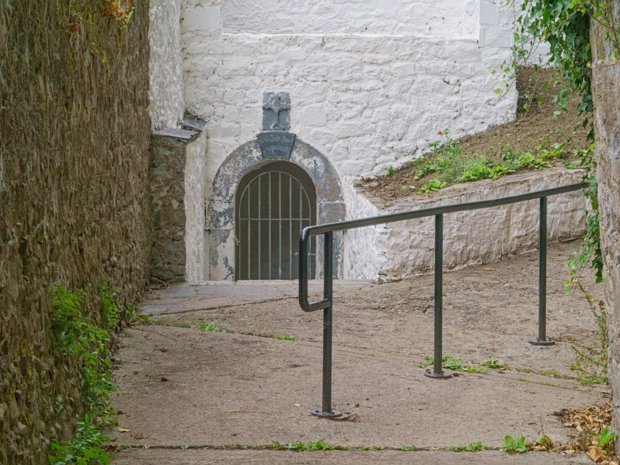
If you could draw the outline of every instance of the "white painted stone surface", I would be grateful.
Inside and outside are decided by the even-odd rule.
[[[187,110],[209,122],[208,184],[228,154],[250,139],[260,130],[262,95],[264,91],[285,91],[290,93],[292,102],[292,131],[323,153],[332,161],[341,177],[382,172],[387,166],[401,164],[415,154],[420,155],[440,130],[449,129],[454,136],[478,132],[489,126],[511,120],[515,114],[516,94],[513,88],[499,96],[493,92],[500,82],[491,73],[510,57],[513,9],[499,6],[501,1],[439,1],[355,2],[357,7],[340,8],[353,2],[333,2],[329,0],[306,2],[219,0],[187,0],[184,7],[182,28],[183,36],[185,96]]]
[[[203,283],[206,279],[205,271],[206,267],[205,222],[205,177],[207,144],[206,133],[202,132],[198,138],[188,144],[186,150],[186,163],[184,180],[185,186],[184,202],[186,215],[185,238],[186,262],[185,281],[191,284]]]
[[[493,72],[510,59],[515,8],[500,0],[406,0],[384,1],[322,0],[291,2],[283,0],[151,0],[151,108],[152,128],[177,127],[185,110],[207,121],[208,148],[203,139],[188,154],[186,185],[187,238],[187,275],[190,283],[211,279],[206,251],[211,246],[198,227],[205,228],[204,205],[209,203],[214,176],[227,156],[260,132],[262,95],[266,91],[286,91],[292,99],[291,131],[324,154],[334,166],[343,184],[348,218],[378,214],[381,210],[359,195],[352,186],[356,176],[380,173],[422,154],[440,130],[448,129],[457,138],[514,119],[517,95],[513,86],[499,96],[493,91],[503,83]],[[407,228],[374,228],[346,233],[345,246],[346,277],[392,276],[417,272],[428,266],[429,251],[417,246],[417,236]],[[487,254],[484,243],[476,259],[473,242],[465,247],[471,251],[455,253],[455,265],[497,255],[495,249]],[[418,250],[408,262],[393,266],[395,251],[404,244]],[[234,247],[219,252],[234,264]],[[457,227],[446,222],[446,231],[454,231],[470,241]],[[511,242],[500,250],[513,250]]]
[[[167,127],[172,128],[177,128],[184,114],[184,102],[183,87],[180,20],[181,16],[181,0],[150,0],[150,11],[149,39],[150,51],[149,70],[150,80],[149,91],[150,103],[149,107],[152,129],[156,130]]]
[[[223,32],[234,34],[244,33],[259,34],[350,34],[413,35],[421,37],[447,37],[446,33],[455,37],[471,37],[476,33],[478,20],[475,16],[475,0],[446,1],[426,0],[373,0],[303,1],[291,2],[287,0],[227,0],[222,2]]]
[[[493,208],[444,215],[444,268],[449,269],[475,264],[493,262],[508,254],[520,253],[537,248],[539,227],[539,204],[537,200]],[[434,217],[430,217],[349,231],[345,243],[345,279],[395,279],[432,271],[434,262]],[[396,212],[478,201],[517,195],[580,182],[584,172],[555,169],[547,171],[508,176],[495,181],[480,181],[474,184],[462,184],[387,208],[381,208],[359,194],[350,186],[348,193],[353,200],[349,202],[348,217],[353,218],[380,215]],[[574,192],[548,198],[548,237],[550,241],[573,239],[584,235],[587,201],[580,192]]]

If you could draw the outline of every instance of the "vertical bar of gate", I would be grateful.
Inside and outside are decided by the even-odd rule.
[[[333,291],[333,232],[326,232],[324,236],[324,298],[330,302],[330,305],[323,310],[323,369],[322,392],[322,408],[314,411],[313,415],[321,417],[338,417],[342,415],[341,412],[332,410],[331,404],[332,400],[332,322],[333,305],[332,303]]]
[[[442,366],[442,325],[443,301],[442,297],[443,287],[443,214],[437,214],[435,217],[435,260],[434,286],[434,356],[433,371],[424,373],[428,377],[438,379],[446,379],[452,376],[444,373]]]
[[[538,337],[529,342],[534,345],[553,345],[554,341],[547,338],[546,331],[546,295],[547,265],[547,197],[540,197],[539,222],[539,301],[538,324]]]

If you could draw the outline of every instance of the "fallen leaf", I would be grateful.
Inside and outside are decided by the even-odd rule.
[[[587,452],[586,454],[589,458],[595,462],[597,462],[606,455],[604,453],[598,446],[591,446]]]
[[[125,433],[130,432],[130,430],[125,428],[119,427],[117,427],[117,431],[121,433]]]

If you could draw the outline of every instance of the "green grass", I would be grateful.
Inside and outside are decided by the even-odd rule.
[[[497,360],[488,360],[484,361],[479,364],[473,363],[466,363],[460,358],[446,355],[442,357],[442,368],[467,373],[486,373],[488,369],[504,369],[505,365],[501,362]],[[420,368],[426,368],[434,365],[434,356],[426,356],[419,365]]]
[[[442,448],[442,450],[454,452],[479,452],[487,450],[487,446],[480,441],[476,441],[466,445],[446,447],[447,448]]]
[[[279,441],[275,441],[266,447],[267,449],[276,450],[286,450],[298,452],[315,451],[344,450],[352,450],[352,447],[328,444],[323,439],[315,441],[303,442],[280,443]]]
[[[192,327],[201,331],[206,332],[212,333],[217,332],[222,332],[222,330],[217,324],[213,323],[202,322],[192,326]]]
[[[278,335],[272,336],[273,339],[277,339],[278,340],[295,342],[296,341],[296,337],[294,335],[287,333],[283,333]]]
[[[502,147],[499,159],[490,159],[482,154],[471,158],[466,158],[458,140],[450,138],[448,132],[441,133],[443,140],[437,140],[430,143],[431,153],[412,162],[411,169],[414,174],[413,180],[418,181],[425,177],[432,176],[426,183],[419,187],[418,192],[423,193],[437,191],[453,184],[489,179],[495,180],[503,176],[524,170],[540,170],[548,168],[561,161],[573,169],[579,167],[573,163],[571,158],[583,158],[584,154],[592,153],[593,145],[586,149],[575,149],[569,154],[565,144],[556,143],[549,146],[538,145],[533,152],[518,152],[507,146]],[[405,185],[405,189],[415,189],[415,185]],[[392,176],[396,171],[392,168],[387,175]]]
[[[596,439],[599,447],[604,448],[613,441],[616,437],[616,433],[611,426],[605,426],[598,435]]]

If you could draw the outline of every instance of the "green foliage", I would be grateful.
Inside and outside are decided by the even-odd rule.
[[[502,362],[498,360],[494,359],[484,361],[479,365],[486,368],[495,369],[505,369],[506,365]]]
[[[50,465],[110,465],[110,460],[108,454],[101,446],[108,438],[102,434],[100,427],[93,424],[89,416],[86,416],[84,420],[79,422],[76,434],[71,442],[62,444],[56,442],[52,443],[50,453],[48,458]]]
[[[523,170],[539,170],[551,167],[552,163],[567,156],[565,144],[554,144],[548,148],[543,145],[537,147],[535,153],[514,151],[509,147],[503,147],[501,153],[501,161],[490,160],[483,155],[470,159],[464,158],[463,151],[459,141],[449,137],[448,132],[446,131],[441,134],[447,138],[443,140],[437,140],[430,143],[433,153],[423,159],[414,161],[412,169],[415,173],[414,180],[419,180],[426,176],[433,174],[436,175],[419,189],[420,194],[439,190],[451,184],[468,182],[486,179],[494,179]]]
[[[442,358],[442,368],[443,368],[455,371],[470,373],[486,373],[487,369],[501,369],[506,368],[504,364],[496,360],[488,360],[479,364],[471,363],[465,364],[461,358],[444,355]],[[423,361],[419,365],[420,368],[426,368],[432,366],[434,363],[434,356],[426,356]]]
[[[397,169],[392,166],[388,166],[386,169],[386,171],[385,175],[389,177],[395,175],[397,171]]]
[[[398,449],[399,451],[408,452],[413,452],[417,450],[417,447],[414,445],[410,445],[408,446],[403,446]]]
[[[581,98],[578,108],[582,113],[590,113],[593,109],[591,89],[591,51],[589,39],[590,19],[590,13],[594,4],[601,4],[598,0],[525,0],[521,6],[521,13],[517,20],[517,26],[515,34],[515,67],[521,63],[525,63],[535,45],[540,42],[547,42],[550,46],[550,60],[562,73],[567,78],[571,88],[579,94]],[[565,90],[558,95],[557,100],[561,107],[566,107],[566,94]]]
[[[124,310],[122,319],[125,324],[130,326],[135,325],[149,324],[150,322],[148,315],[139,314],[137,307],[134,305],[128,305]]]
[[[116,302],[118,289],[109,282],[101,282],[98,287],[99,288],[100,308],[101,326],[110,331],[114,330],[120,322],[120,318],[121,312],[119,307]]]
[[[460,446],[454,446],[446,448],[444,450],[455,452],[479,452],[487,450],[487,446],[480,441],[476,441],[466,445]]]
[[[620,50],[620,27],[614,23],[613,8],[614,2],[607,0],[525,0],[522,4],[522,10],[517,22],[515,56],[514,67],[526,59],[535,42],[548,42],[550,46],[550,62],[556,65],[567,79],[572,89],[580,95],[579,111],[585,115],[584,125],[592,127],[587,117],[593,110],[593,104],[591,87],[592,52],[590,44],[590,22],[594,21],[604,28],[611,53],[612,60],[616,61]],[[593,206],[587,220],[587,232],[577,262],[582,263],[587,260],[597,272],[597,282],[602,279],[603,260],[600,249],[597,189],[594,173],[595,166],[591,149],[578,154],[581,158],[581,165],[588,170],[584,180],[589,187],[584,191]],[[557,100],[561,107],[566,106],[566,91],[559,93]],[[590,129],[590,138],[594,134]]]
[[[579,347],[572,345],[577,357],[571,368],[577,375],[583,385],[608,384],[607,372],[608,352],[609,343],[607,327],[607,311],[603,300],[597,300],[587,288],[582,279],[582,271],[590,262],[596,271],[596,281],[600,282],[602,278],[602,258],[591,259],[592,254],[601,254],[597,239],[589,236],[587,232],[579,252],[570,260],[566,264],[569,274],[564,283],[564,291],[568,293],[573,290],[579,292],[587,303],[591,313],[596,323],[598,340],[596,347]],[[598,232],[598,221],[596,220],[596,225],[591,227]]]
[[[295,342],[296,341],[296,337],[295,336],[288,333],[285,333],[281,334],[273,336],[273,338],[279,340]]]
[[[381,451],[386,449],[379,446],[363,444],[356,446],[350,446],[329,444],[322,440],[303,442],[293,442],[284,444],[277,441],[275,441],[265,447],[266,449],[273,450],[285,450],[297,452],[328,451]],[[398,450],[406,450],[411,451],[416,450],[414,446],[409,446]]]
[[[528,449],[526,442],[526,438],[522,435],[516,438],[510,435],[505,435],[503,441],[503,447],[506,452],[511,453],[525,453]]]
[[[554,442],[553,441],[549,436],[545,435],[544,435],[536,441],[535,446],[536,451],[540,448],[541,448],[545,450],[552,450],[554,446]]]
[[[84,297],[82,292],[73,292],[59,284],[55,284],[51,290],[52,302],[52,330],[54,334],[54,350],[61,355],[69,355],[75,357],[80,365],[80,372],[83,383],[84,402],[88,410],[93,412],[97,417],[106,413],[110,393],[113,389],[110,374],[111,363],[109,357],[110,351],[109,346],[110,330],[118,324],[118,308],[109,301],[111,288],[107,286],[100,286],[100,317],[108,326],[104,328],[98,326],[89,321],[82,309]]]
[[[613,442],[616,437],[616,433],[611,426],[605,426],[600,432],[597,436],[597,442],[599,447],[604,448],[609,444]]]
[[[98,286],[99,296],[99,326],[90,320],[84,308],[85,295],[81,292],[74,292],[60,284],[54,285],[51,290],[52,311],[51,318],[54,337],[53,349],[56,354],[75,358],[79,366],[82,383],[83,399],[86,413],[82,421],[79,421],[77,431],[72,440],[66,443],[53,442],[50,447],[49,464],[54,465],[76,464],[81,465],[106,465],[110,463],[107,453],[100,445],[107,439],[100,430],[110,419],[110,394],[114,389],[111,379],[110,341],[113,330],[119,325],[121,311],[116,301],[117,289],[109,283],[102,283]]]
[[[433,179],[420,188],[420,192],[423,193],[432,192],[440,190],[446,187],[448,183],[438,180],[440,179]]]
[[[317,451],[340,450],[349,450],[352,448],[342,446],[332,445],[327,443],[321,439],[321,440],[305,442],[294,442],[285,444],[275,441],[266,447],[269,449],[276,450],[286,450],[298,452],[309,451]]]
[[[361,444],[352,448],[352,450],[359,451],[380,451],[385,449],[383,447],[370,445]]]
[[[213,323],[202,322],[193,326],[194,329],[197,329],[204,332],[208,332],[212,333],[215,332],[220,332],[222,331],[220,327],[217,324]]]

